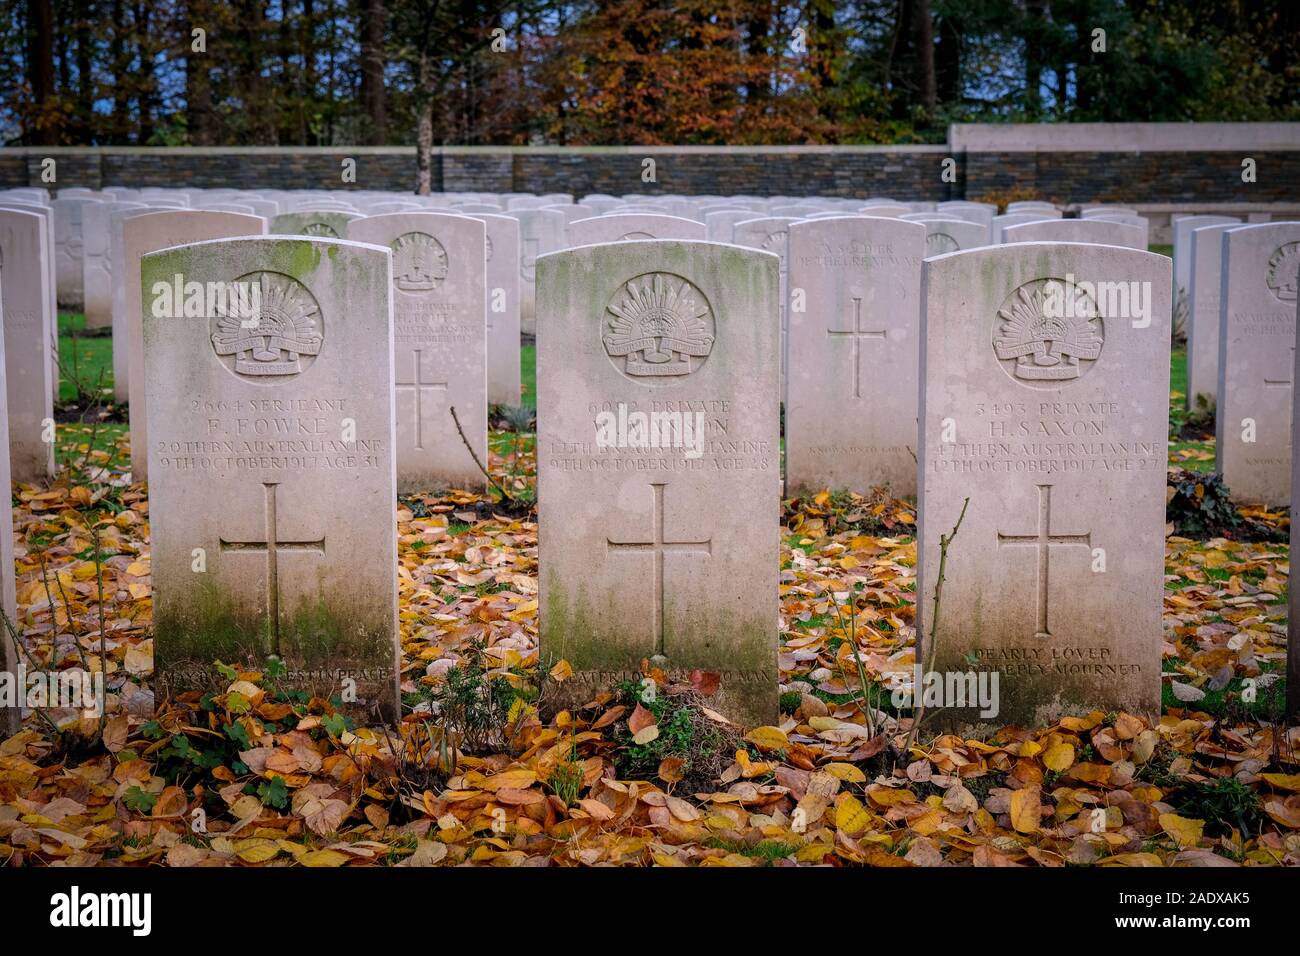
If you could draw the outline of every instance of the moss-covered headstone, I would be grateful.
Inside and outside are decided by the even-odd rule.
[[[390,252],[384,248],[337,240],[256,237],[191,244],[150,254],[142,259],[145,389],[149,434],[150,504],[156,669],[163,693],[226,688],[215,662],[258,668],[272,655],[283,663],[281,684],[391,717],[397,710],[396,536]]]
[[[772,254],[709,242],[654,240],[581,247],[542,257],[538,262],[538,406],[540,619],[542,651],[547,660],[568,660],[576,676],[557,685],[557,700],[579,705],[624,680],[641,681],[643,660],[671,678],[718,690],[707,703],[741,725],[769,723],[777,718],[777,588],[779,561],[778,261]]]

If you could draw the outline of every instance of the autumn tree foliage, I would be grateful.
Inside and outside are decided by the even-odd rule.
[[[943,141],[947,123],[961,121],[1279,120],[1300,116],[1300,7],[1290,0],[1228,0],[1211,6],[1189,0],[815,0],[787,3],[766,0],[249,0],[0,0],[0,141],[12,144],[163,145],[531,144],[755,144]]]

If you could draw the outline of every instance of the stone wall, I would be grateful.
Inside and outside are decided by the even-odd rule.
[[[1292,123],[1188,124],[1089,124],[957,125],[950,128],[948,146],[656,147],[441,147],[434,150],[432,169],[434,191],[715,194],[885,196],[922,200],[971,199],[1014,192],[1050,198],[1064,204],[1091,202],[1186,203],[1190,202],[1289,203],[1300,201],[1300,124]],[[415,185],[416,155],[414,147],[74,148],[0,148],[0,188],[30,185],[85,186],[164,186],[410,190]],[[1248,156],[1256,161],[1256,182],[1241,181],[1242,160]],[[356,160],[356,184],[341,182],[344,159]],[[42,182],[43,159],[56,160],[56,184]],[[943,161],[952,158],[953,179],[945,182]],[[651,160],[655,182],[642,181]]]

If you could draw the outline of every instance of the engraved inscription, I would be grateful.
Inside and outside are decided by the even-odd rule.
[[[322,222],[313,222],[304,226],[301,231],[303,235],[331,238],[340,238],[339,234],[333,227],[326,223]]]

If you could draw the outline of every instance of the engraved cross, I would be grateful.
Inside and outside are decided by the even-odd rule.
[[[861,398],[861,355],[860,340],[865,339],[878,339],[883,340],[887,338],[887,330],[870,331],[862,329],[861,297],[854,297],[852,301],[853,305],[853,328],[850,332],[832,329],[827,330],[829,336],[833,337],[838,336],[849,337],[852,344],[852,357],[854,369],[854,398]]]
[[[278,539],[277,526],[277,483],[264,482],[265,504],[265,538],[259,541],[230,541],[219,537],[220,551],[225,552],[242,552],[265,553],[267,566],[268,630],[271,644],[270,653],[280,655],[280,606],[278,576],[278,554],[282,551],[309,551],[324,556],[324,539],[309,541],[282,541]]]
[[[1270,379],[1266,377],[1264,380],[1265,387],[1280,387],[1291,388],[1293,383],[1291,377],[1292,371],[1294,368],[1296,347],[1292,347],[1290,350],[1291,361],[1288,367],[1288,376],[1284,379]]]
[[[1068,535],[1051,533],[1051,485],[1039,485],[1038,520],[1037,534],[1027,535],[1010,535],[999,532],[997,538],[999,546],[1032,546],[1038,548],[1037,587],[1037,638],[1051,638],[1051,633],[1048,624],[1048,601],[1050,549],[1053,545],[1064,546],[1077,545],[1091,547],[1090,533]]]
[[[399,390],[411,390],[413,396],[416,439],[415,448],[423,450],[423,411],[424,392],[429,391],[445,391],[448,386],[448,382],[424,382],[422,376],[422,350],[416,349],[412,351],[414,370],[411,382],[396,382],[395,387]]]
[[[664,564],[667,553],[711,555],[711,538],[698,541],[666,541],[665,534],[664,483],[651,483],[653,495],[652,541],[620,542],[607,538],[607,553],[622,552],[652,553],[653,559],[653,573],[654,603],[652,613],[652,625],[656,641],[656,654],[665,656],[664,596]]]

